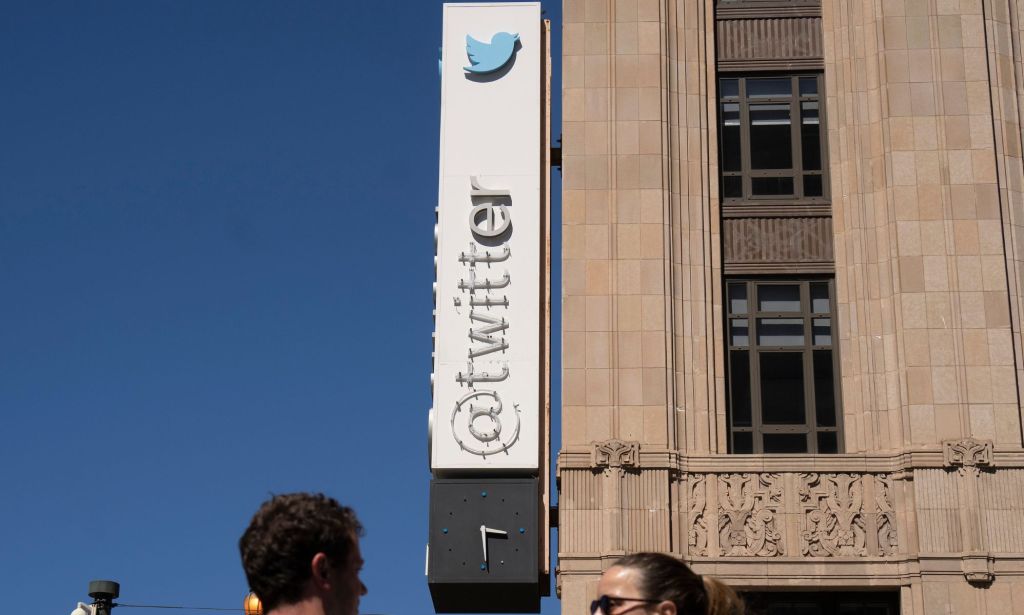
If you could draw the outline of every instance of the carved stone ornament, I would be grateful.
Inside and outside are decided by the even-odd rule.
[[[948,467],[956,467],[961,475],[971,474],[977,475],[981,469],[993,468],[993,446],[990,440],[976,440],[971,437],[959,440],[952,440],[943,442],[943,448],[944,464]]]
[[[891,556],[897,553],[898,541],[892,479],[884,475],[801,473],[799,477],[799,498],[802,509],[800,517],[800,546],[802,554],[811,557],[861,556]],[[869,484],[874,486],[873,497],[866,498]]]
[[[896,529],[896,518],[894,504],[892,479],[887,476],[875,476],[875,498],[878,511],[877,518],[877,535],[879,554],[883,556],[895,555],[898,547],[898,535]]]
[[[993,559],[990,555],[981,553],[971,553],[963,557],[961,563],[962,570],[967,581],[973,585],[986,586],[990,584],[994,581],[995,575],[993,571]]]
[[[707,522],[705,518],[707,487],[705,477],[700,475],[691,475],[687,484],[688,494],[688,528],[687,539],[690,556],[708,556],[708,551],[707,547],[708,541]]]
[[[800,498],[806,509],[804,516],[805,526],[801,533],[801,551],[803,555],[818,556],[863,556],[867,554],[865,525],[863,513],[863,486],[860,475],[846,474],[822,475],[815,473],[801,474]]]
[[[639,442],[633,441],[625,441],[617,439],[611,439],[603,442],[594,443],[592,454],[592,465],[597,468],[620,469],[639,466]]]
[[[726,556],[750,556],[771,557],[785,554],[782,535],[778,528],[776,517],[782,505],[782,480],[779,474],[766,473],[762,474],[731,474],[718,476],[719,506],[719,534],[720,554]]]

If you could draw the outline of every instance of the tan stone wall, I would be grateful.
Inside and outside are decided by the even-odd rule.
[[[627,2],[569,2],[565,8],[564,47],[563,200],[564,417],[563,444],[570,445],[605,439],[615,434],[665,446],[670,440],[665,414],[668,403],[667,310],[666,288],[671,239],[665,213],[669,203],[663,173],[667,165],[665,96],[663,80],[665,60],[660,42],[664,28],[657,1]]]
[[[986,46],[1009,32],[981,14],[984,3],[888,0],[879,4],[828,0],[823,4],[830,153],[832,160],[844,405],[848,451],[890,450],[972,435],[1019,447],[1020,423],[1006,268],[1014,260],[1005,253],[1000,193],[997,181],[993,115],[995,86],[990,90]]]
[[[670,551],[741,587],[900,588],[902,613],[1024,613],[1024,475],[1019,394],[1024,378],[1020,325],[1024,311],[1024,176],[1020,127],[1024,123],[1021,33],[1024,0],[822,0],[826,97],[846,455],[726,456],[720,226],[717,168],[713,0],[563,0],[563,379],[558,585],[565,613],[584,613],[602,569],[624,552],[643,550]],[[774,539],[749,539],[747,524]]]
[[[708,210],[710,182],[706,60],[697,59],[710,54],[709,17],[703,2],[666,3],[655,0],[568,0],[563,15],[563,451],[582,450],[589,460],[594,443],[617,438],[664,451],[698,447],[709,449],[718,382],[707,360],[712,344],[713,303],[705,299],[719,295],[709,268],[718,252],[709,241],[717,230],[717,217]],[[613,470],[595,473],[588,468],[560,472],[563,517],[560,584],[566,612],[583,612],[604,563],[629,549],[671,550],[668,466],[636,474]]]

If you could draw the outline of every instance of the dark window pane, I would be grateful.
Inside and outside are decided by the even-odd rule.
[[[792,143],[790,109],[790,104],[752,104],[749,108],[750,130],[750,156],[752,169],[792,169]]]
[[[746,79],[746,93],[748,98],[783,97],[791,96],[792,92],[790,78],[758,78],[758,79]]]
[[[820,589],[798,593],[790,592],[743,592],[743,598],[751,615],[899,615],[899,593],[868,591],[855,593],[851,592],[833,592]]]
[[[762,284],[757,286],[758,306],[758,312],[801,312],[800,289],[799,284]]]
[[[763,434],[764,453],[805,453],[808,451],[806,434]],[[791,610],[785,612],[790,614],[805,611]]]
[[[822,175],[804,175],[804,197],[819,197],[823,196],[822,181]]]
[[[817,77],[801,77],[799,81],[800,96],[806,96],[818,94],[817,81]]]
[[[830,313],[828,286],[827,282],[810,283],[810,290],[812,306],[813,313]]]
[[[821,155],[818,102],[802,102],[801,107],[801,130],[803,170],[821,170]]]
[[[768,615],[824,615],[819,606],[793,602],[772,604],[768,611]]]
[[[738,454],[746,454],[753,453],[753,436],[752,432],[734,432],[733,437],[733,448],[732,452]]]
[[[749,366],[749,351],[730,351],[730,391],[732,412],[731,419],[733,426],[746,427],[751,425],[750,371]]]
[[[723,198],[742,198],[742,178],[739,176],[723,176]]]
[[[738,103],[727,103],[722,105],[721,112],[721,171],[741,171],[740,152],[740,120]]]
[[[804,346],[804,321],[800,318],[763,318],[758,320],[758,346]]]
[[[803,353],[797,352],[777,352],[759,354],[761,386],[762,416],[762,423],[776,425],[796,425],[805,424],[803,361]]]
[[[817,452],[820,454],[833,454],[838,453],[837,434],[836,432],[818,432],[817,437],[817,444],[818,448]]]
[[[730,341],[732,346],[749,346],[749,335],[748,320],[744,318],[745,319],[732,319],[730,322],[731,336]]]
[[[792,196],[794,192],[793,188],[794,182],[792,177],[762,177],[760,178],[752,178],[751,183],[751,189],[752,195],[761,196]]]
[[[728,285],[729,307],[730,314],[743,314],[747,313],[747,285],[744,283],[733,283]]]
[[[835,390],[832,351],[828,350],[813,350],[815,401],[817,423],[818,427],[836,427]]]
[[[738,79],[720,79],[719,83],[720,97],[734,97],[739,96]]]

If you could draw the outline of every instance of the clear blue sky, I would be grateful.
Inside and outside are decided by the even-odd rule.
[[[235,545],[254,509],[272,492],[320,489],[355,507],[367,528],[364,612],[410,615],[432,612],[423,572],[427,522],[426,412],[429,405],[433,208],[436,202],[439,107],[437,51],[441,35],[441,3],[422,0],[304,2],[225,0],[15,2],[0,3],[0,499],[0,589],[17,613],[67,615],[85,595],[90,578],[119,580],[124,603],[238,607],[247,589]],[[551,2],[545,15],[554,20],[556,68],[560,50],[560,2]],[[543,612],[557,613],[557,601],[549,599]],[[156,612],[121,608],[116,615]]]

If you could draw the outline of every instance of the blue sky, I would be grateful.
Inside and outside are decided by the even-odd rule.
[[[366,527],[363,612],[393,615],[432,613],[423,571],[427,508],[426,414],[429,400],[433,210],[437,193],[439,2],[75,1],[7,0],[0,5],[0,431],[0,585],[23,613],[68,614],[96,577],[118,580],[125,603],[238,607],[247,588],[238,560],[236,541],[256,506],[272,492],[320,489],[355,507]],[[545,6],[554,24],[555,80],[560,46],[560,3]],[[556,229],[560,177],[554,175]],[[543,613],[557,613],[557,601],[548,599]],[[155,611],[121,608],[119,615]]]

